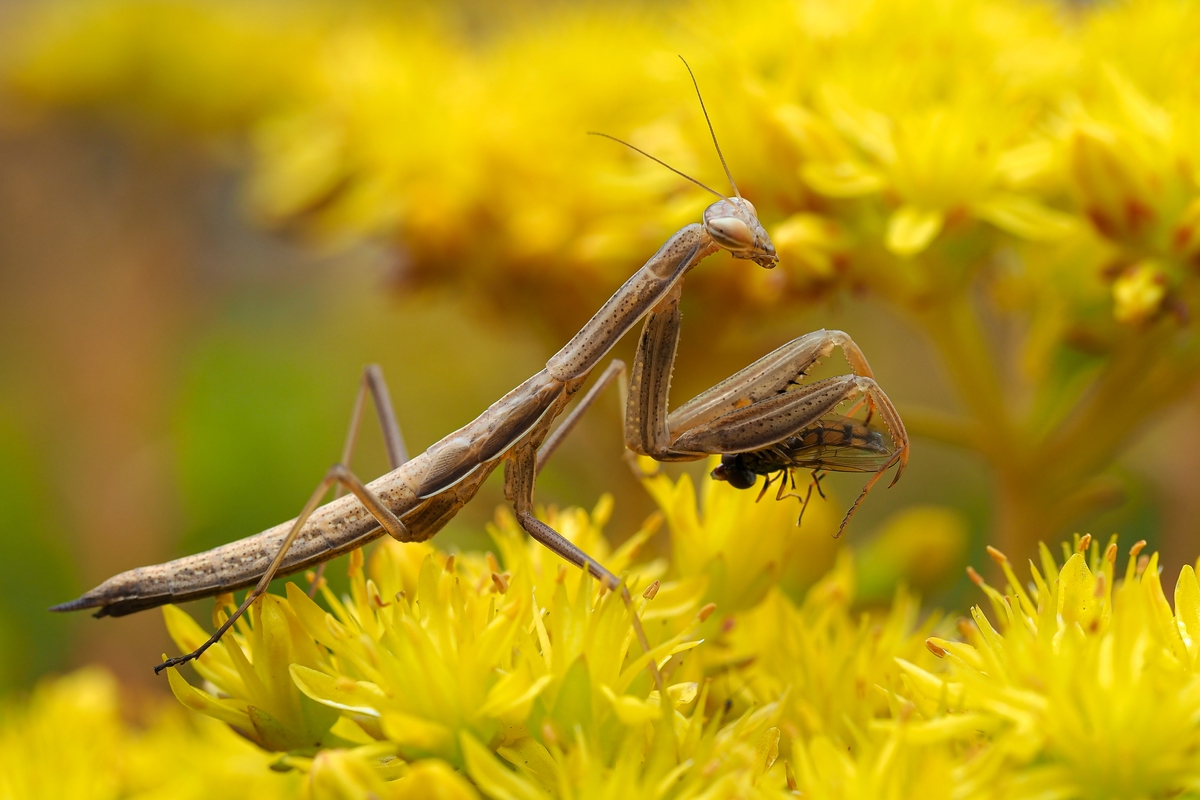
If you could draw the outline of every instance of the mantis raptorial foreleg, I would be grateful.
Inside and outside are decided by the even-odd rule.
[[[684,404],[668,415],[669,379],[674,362],[680,330],[678,293],[667,297],[647,317],[635,357],[626,414],[626,442],[629,449],[661,461],[687,461],[715,454],[723,455],[754,451],[775,445],[820,420],[844,402],[862,397],[872,413],[878,413],[892,436],[896,448],[866,484],[840,525],[839,535],[871,488],[892,465],[900,464],[892,483],[898,480],[907,463],[909,444],[904,425],[890,400],[875,381],[864,355],[848,335],[840,331],[816,331],[791,341]],[[809,370],[836,348],[841,348],[851,368],[852,374],[830,378],[807,385],[799,384]]]

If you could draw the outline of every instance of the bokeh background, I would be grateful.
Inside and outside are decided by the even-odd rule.
[[[1197,12],[1167,0],[1097,6],[1000,2],[608,3],[211,3],[113,1],[7,4],[0,16],[0,691],[26,686],[42,674],[100,661],[138,689],[165,691],[149,669],[170,646],[158,614],[103,621],[44,612],[116,572],[212,547],[292,517],[340,450],[362,365],[382,364],[410,450],[428,446],[532,373],[675,228],[697,219],[709,197],[658,167],[584,132],[596,129],[629,139],[721,190],[724,181],[679,54],[693,65],[733,173],[778,242],[784,264],[770,275],[721,254],[699,268],[684,287],[685,330],[672,390],[678,403],[788,339],[819,327],[846,329],[863,348],[914,437],[911,467],[897,487],[872,493],[843,544],[858,549],[864,597],[886,599],[900,580],[915,585],[929,604],[961,606],[967,562],[983,567],[989,542],[1022,561],[1040,541],[1076,531],[1151,541],[1171,574],[1196,557],[1200,433],[1194,312],[1197,193]],[[541,503],[591,505],[606,491],[617,500],[609,535],[623,540],[654,508],[623,462],[618,400],[607,397],[557,455],[537,487]],[[796,587],[832,563],[831,530],[860,482],[834,475],[827,512],[796,532],[807,544]],[[503,497],[495,479],[440,537],[460,547],[487,547],[484,527]],[[377,429],[367,425],[354,467],[366,477],[386,469]]]

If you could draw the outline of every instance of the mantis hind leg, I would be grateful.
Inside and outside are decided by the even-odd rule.
[[[336,484],[347,488],[356,496],[366,509],[390,535],[403,542],[411,538],[405,525],[348,468],[339,463],[332,466],[311,496],[300,514],[293,523],[271,563],[255,587],[248,593],[239,607],[216,631],[213,635],[195,650],[190,653],[167,660],[153,668],[156,674],[169,667],[176,667],[199,657],[222,637],[257,598],[264,594],[281,566],[288,551],[307,521],[331,487]]]
[[[409,460],[403,438],[392,404],[389,391],[381,367],[375,363],[364,367],[354,403],[349,427],[339,463],[347,466],[351,465],[361,427],[367,393],[371,395],[383,436],[390,470],[394,470]],[[323,562],[315,568],[307,594],[313,598],[322,581],[327,562]],[[335,486],[335,499],[343,494],[342,484]]]
[[[349,489],[388,533],[397,539],[404,540],[411,538],[406,527],[354,474],[348,466],[352,460],[360,431],[367,393],[371,395],[383,434],[390,466],[393,470],[408,460],[403,438],[391,403],[390,396],[382,370],[378,365],[372,364],[364,368],[355,400],[341,460],[328,471],[293,524],[266,572],[237,609],[204,644],[191,653],[170,659],[155,667],[156,674],[168,667],[177,666],[197,658],[220,639],[257,598],[263,594],[278,571],[289,549],[306,522],[330,488],[335,486],[335,498],[342,495],[343,489]],[[311,597],[320,584],[325,565],[324,561],[317,568],[309,590]]]

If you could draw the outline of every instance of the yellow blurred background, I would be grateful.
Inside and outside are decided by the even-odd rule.
[[[1077,531],[1151,541],[1172,574],[1196,557],[1200,431],[1189,302],[1194,278],[1170,242],[1196,193],[1193,161],[1166,187],[1158,164],[1143,163],[1164,234],[1112,231],[1094,215],[1106,187],[1089,192],[1087,123],[1118,129],[1123,80],[1187,132],[1200,105],[1181,77],[1199,60],[1178,3],[1127,4],[1097,22],[1073,5],[961,2],[598,5],[328,4],[115,2],[27,4],[5,10],[0,144],[0,688],[20,687],[48,672],[101,661],[131,685],[166,689],[150,669],[170,644],[157,613],[103,621],[44,612],[116,572],[212,547],[292,517],[340,451],[362,365],[381,363],[411,452],[454,430],[537,369],[672,230],[697,218],[707,198],[665,171],[583,133],[594,128],[631,139],[720,189],[724,182],[678,53],[692,62],[734,175],[779,243],[786,264],[770,279],[723,255],[703,265],[685,287],[685,329],[672,389],[677,404],[788,339],[825,326],[850,332],[915,434],[911,467],[897,487],[872,493],[850,529],[866,598],[887,599],[899,579],[916,585],[929,603],[955,606],[969,585],[962,568],[1000,540],[1023,557],[1030,541],[1001,534],[1012,508],[1054,519],[1030,540]],[[591,507],[603,492],[615,495],[614,540],[635,532],[654,505],[623,462],[616,395],[605,398],[554,459],[537,486],[539,502]],[[1027,194],[1064,219],[1062,238],[1043,245],[1047,221],[1025,240],[1000,224],[987,188],[944,188],[929,175],[963,170],[948,156],[961,138],[967,154],[1062,142],[1068,167],[1021,181],[990,172],[979,184]],[[1115,363],[1131,389],[1112,401],[1114,438],[1061,480],[1061,494],[1085,498],[1061,514],[1051,499],[1013,500],[1048,467],[1028,444],[1061,428],[1066,456],[1086,451],[1066,421]],[[921,132],[933,155],[929,174],[871,152],[847,122],[825,79],[886,119],[897,142]],[[831,188],[805,167],[821,161],[805,109],[829,119],[860,173],[859,189]],[[494,480],[439,538],[441,546],[488,547],[484,526],[504,499]],[[818,575],[833,560],[829,531],[861,483],[835,474],[825,522],[802,528]],[[966,363],[934,335],[947,304],[972,317],[989,363]],[[1170,289],[1147,310],[1122,319],[1121,294],[1152,258]],[[377,429],[368,425],[354,467],[367,477],[386,469]],[[930,237],[898,234],[906,207],[938,221]],[[1122,12],[1144,23],[1138,45],[1118,46]],[[1152,373],[1161,389],[1142,402],[1135,385]],[[920,124],[904,122],[903,108],[926,109]],[[1068,280],[1045,265],[1081,264]],[[982,399],[963,395],[975,369]]]

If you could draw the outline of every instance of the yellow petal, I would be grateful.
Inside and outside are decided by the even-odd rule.
[[[510,713],[522,718],[527,715],[532,702],[553,679],[553,675],[544,675],[531,683],[527,676],[520,673],[509,673],[503,677],[492,687],[479,711],[480,715],[486,717],[500,717]]]
[[[1158,553],[1153,553],[1141,578],[1140,583],[1148,603],[1152,621],[1161,639],[1181,663],[1190,665],[1190,657],[1174,618],[1172,611],[1163,591],[1158,570]]]
[[[998,193],[977,203],[973,207],[976,215],[1003,230],[1021,238],[1033,241],[1056,241],[1066,237],[1078,229],[1075,218],[1067,214],[1047,208],[1032,198],[1014,193]]]
[[[759,738],[755,748],[756,752],[752,777],[752,783],[756,783],[774,764],[779,754],[780,731],[778,727],[771,727]]]
[[[904,205],[895,211],[889,218],[886,235],[886,246],[891,252],[903,257],[911,257],[926,249],[941,230],[944,223],[944,214],[940,211],[920,208],[910,205]]]
[[[1095,596],[1095,578],[1088,568],[1083,554],[1076,553],[1064,564],[1059,576],[1060,586],[1058,611],[1065,624],[1078,623],[1085,627],[1094,619],[1098,600]]]
[[[876,193],[882,190],[885,184],[884,178],[879,172],[852,161],[843,161],[838,163],[812,162],[803,165],[800,170],[800,177],[809,187],[820,194],[837,198],[854,198]]]
[[[283,752],[305,746],[318,746],[320,741],[297,741],[297,735],[298,731],[285,725],[267,711],[254,706],[248,706],[247,711],[251,723],[257,736],[257,742],[267,750]]]
[[[482,790],[485,795],[496,800],[544,800],[545,796],[530,780],[505,767],[497,757],[465,731],[460,734],[460,741],[467,772],[476,785]]]
[[[167,671],[170,688],[177,699],[185,706],[226,723],[248,733],[253,733],[253,728],[249,715],[246,711],[238,707],[237,701],[226,699],[219,699],[190,685],[179,673],[178,669],[170,667]]]
[[[378,717],[381,705],[385,702],[386,696],[379,688],[367,682],[355,681],[342,677],[335,677],[301,665],[292,665],[290,669],[291,678],[297,687],[307,696],[317,702],[335,709]]]
[[[1192,566],[1185,565],[1176,584],[1175,593],[1175,612],[1179,621],[1183,623],[1194,646],[1200,643],[1200,583]]]
[[[497,753],[539,784],[547,792],[553,794],[559,786],[562,777],[560,768],[544,745],[529,736],[525,736],[510,745],[498,747]]]
[[[390,796],[393,800],[478,800],[479,794],[469,782],[443,761],[435,759],[421,759],[410,766],[408,774],[393,784]]]
[[[629,695],[617,695],[607,686],[602,686],[601,690],[613,706],[614,711],[623,724],[633,726],[657,719],[662,715],[657,703],[652,705],[648,702]]]
[[[313,760],[309,777],[312,800],[352,800],[357,798],[390,796],[387,785],[376,772],[369,758],[355,750],[342,750],[333,749],[320,752]]]
[[[454,739],[452,731],[444,725],[406,713],[391,711],[385,711],[382,717],[382,729],[386,737],[403,748],[422,754],[445,754],[450,750]]]

